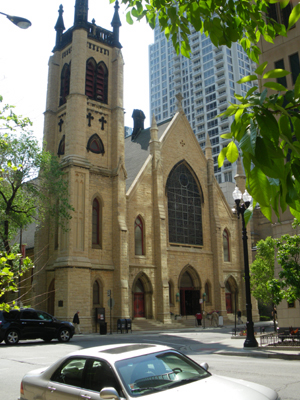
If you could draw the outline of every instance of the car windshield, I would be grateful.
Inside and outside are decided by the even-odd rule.
[[[124,385],[130,396],[135,397],[142,396],[151,392],[166,390],[176,386],[179,386],[209,377],[210,373],[205,370],[200,366],[185,356],[175,352],[168,351],[166,352],[155,353],[119,361],[115,363],[116,368]]]

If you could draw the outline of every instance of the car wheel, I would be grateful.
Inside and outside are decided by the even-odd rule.
[[[68,342],[70,340],[71,336],[70,330],[66,328],[62,329],[61,329],[59,333],[58,340],[61,342]]]
[[[19,339],[19,333],[15,330],[12,329],[7,332],[5,339],[6,344],[9,345],[14,345],[18,343]]]

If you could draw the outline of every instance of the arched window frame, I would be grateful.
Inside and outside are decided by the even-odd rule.
[[[144,236],[145,232],[143,231],[145,230],[144,226],[144,222],[143,218],[139,215],[140,216],[137,216],[135,220],[134,231],[135,255],[137,256],[141,256],[145,255]],[[139,232],[139,238],[137,235]]]
[[[92,247],[95,248],[102,248],[102,204],[99,198],[95,197],[92,202]]]
[[[59,106],[61,106],[66,103],[66,98],[69,94],[70,88],[70,84],[71,66],[71,62],[68,64],[64,64],[61,74],[61,82],[60,93]]]
[[[85,93],[88,97],[92,99],[100,102],[106,104],[108,103],[108,69],[105,63],[102,61],[97,64],[94,58],[88,58],[86,65],[86,82]]]
[[[230,235],[228,230],[226,229],[224,229],[223,232],[223,257],[225,262],[229,262],[231,261],[230,256]]]
[[[102,286],[100,282],[96,279],[93,283],[93,288],[92,286],[93,292],[93,306],[102,306]]]
[[[202,205],[204,202],[201,186],[195,174],[190,166],[184,160],[174,166],[168,177],[166,185],[166,193],[168,200],[168,215],[169,237],[169,241],[171,245],[203,246],[202,210]]]
[[[100,137],[95,132],[89,139],[87,145],[87,151],[91,151],[93,153],[98,154],[102,154],[102,157],[105,153],[105,151],[103,143]]]
[[[58,156],[66,154],[65,153],[65,135],[63,135],[61,140],[60,141],[58,148],[57,156],[58,154]]]
[[[210,304],[211,302],[211,286],[209,282],[206,282],[204,288],[204,292],[206,295],[205,300],[207,304]]]

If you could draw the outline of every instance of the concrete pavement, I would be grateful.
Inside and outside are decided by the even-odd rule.
[[[258,357],[267,358],[276,358],[288,360],[300,360],[300,346],[261,346],[259,334],[256,337],[258,344],[258,348],[244,348],[244,342],[246,338],[242,336],[233,336],[234,324],[222,327],[207,327],[203,328],[203,326],[190,328],[150,331],[141,331],[133,332],[134,336],[142,336],[149,335],[149,342],[151,342],[151,337],[159,333],[162,334],[175,337],[180,337],[180,335],[189,333],[194,334],[190,344],[182,346],[181,350],[185,352],[198,353],[196,352],[210,353],[229,356]],[[260,332],[261,327],[265,327],[267,332],[272,332],[273,322],[261,322],[259,323],[255,323],[255,332]],[[209,341],[210,336],[209,332],[219,333],[216,341]],[[237,326],[237,335],[244,328],[245,324]],[[122,336],[126,335],[128,340],[132,333],[124,334],[123,332]],[[121,333],[117,335],[121,337]]]

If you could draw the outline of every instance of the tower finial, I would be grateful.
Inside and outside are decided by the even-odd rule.
[[[114,42],[114,46],[120,48],[122,47],[120,43],[119,42],[119,29],[122,24],[121,23],[118,10],[120,9],[118,0],[116,0],[114,8],[115,8],[115,10],[114,15],[111,24],[112,28],[113,26]]]
[[[56,32],[56,46],[60,44],[62,34],[65,29],[63,18],[62,13],[63,15],[64,10],[62,5],[60,5],[58,10],[59,14],[55,27]]]
[[[88,0],[76,0],[75,6],[74,25],[74,26],[79,25],[84,25],[87,23],[88,17]]]

